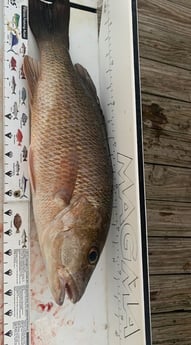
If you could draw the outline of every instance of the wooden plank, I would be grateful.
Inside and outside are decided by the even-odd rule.
[[[191,311],[191,280],[190,275],[160,275],[150,277],[150,289],[151,303],[152,313],[157,313],[176,311],[180,311],[184,310]]]
[[[148,235],[153,237],[156,236],[163,236],[184,237],[191,237],[191,205],[188,203],[166,202],[157,201],[151,200],[147,200],[147,215],[148,231]]]
[[[168,275],[173,274],[180,274],[191,273],[191,238],[181,238],[163,237],[165,238],[157,237],[149,237],[148,245],[149,251],[149,262],[150,274],[157,275],[164,274]]]
[[[161,19],[169,21],[168,22],[167,26],[175,25],[175,31],[178,32],[178,31],[183,32],[185,29],[185,32],[189,30],[190,28],[191,23],[190,22],[191,14],[188,10],[185,5],[190,0],[181,0],[179,1],[175,0],[169,1],[171,0],[148,0],[146,1],[142,0],[138,0],[138,7],[139,13],[143,13],[145,16],[158,19],[160,21]],[[177,25],[178,23],[183,25],[183,27],[181,27]],[[165,25],[162,21],[161,26]]]
[[[184,70],[180,68],[168,65],[158,62],[142,58],[141,57],[140,63],[141,61],[141,78],[142,92],[154,95],[162,96],[182,101],[191,102],[191,71]]]
[[[191,313],[184,312],[182,313],[176,313],[156,314],[152,315],[153,342],[151,343],[154,345],[191,345],[191,333],[190,329],[191,321]]]
[[[174,4],[174,3],[177,4],[178,4],[187,8],[187,9],[191,9],[191,4],[190,0],[167,0],[170,2]]]
[[[155,129],[151,130],[152,129],[144,129],[144,151],[145,163],[153,163],[170,165],[191,168],[191,142],[190,138],[182,137],[181,133],[177,133],[162,131]]]
[[[191,11],[178,3],[165,0],[138,0],[139,16],[139,31],[140,53],[141,56],[152,60],[164,62],[172,65],[181,67],[185,69],[191,69],[191,47],[190,43],[191,23]]]
[[[168,201],[187,202],[191,202],[191,171],[190,169],[167,166],[150,164],[145,164],[145,173],[146,191],[146,195],[147,199]]]
[[[191,136],[191,104],[189,103],[179,101],[157,96],[142,93],[142,104],[143,120],[144,128],[149,128],[161,130],[172,131],[176,133],[181,133],[182,137],[187,136],[189,139]]]

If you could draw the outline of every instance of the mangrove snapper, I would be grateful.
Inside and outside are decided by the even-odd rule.
[[[33,200],[33,209],[41,250],[45,261],[49,284],[52,293],[57,304],[62,305],[66,294],[73,303],[77,302],[81,298],[102,251],[109,228],[112,206],[112,168],[107,139],[103,114],[102,114],[94,85],[87,71],[80,65],[73,66],[69,53],[69,39],[68,35],[70,8],[68,0],[43,1],[35,0],[29,0],[29,16],[30,26],[39,46],[40,54],[40,63],[25,55],[24,64],[24,69],[28,84],[31,108],[31,142],[29,154],[29,166]]]

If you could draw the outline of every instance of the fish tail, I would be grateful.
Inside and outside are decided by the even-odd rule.
[[[29,0],[29,19],[30,27],[39,46],[42,41],[54,41],[61,40],[64,45],[69,49],[69,27],[70,9],[70,5],[69,0]]]

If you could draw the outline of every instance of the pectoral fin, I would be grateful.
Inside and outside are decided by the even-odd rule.
[[[36,59],[35,61],[32,57],[26,56],[25,55],[23,64],[24,68],[24,72],[26,76],[28,84],[29,95],[30,103],[32,102],[33,97],[36,86],[40,73],[40,64]]]
[[[54,197],[54,201],[61,207],[65,207],[70,203],[71,197],[73,190],[73,186],[68,184],[66,185],[64,185],[66,186],[62,188],[57,192],[56,193]]]

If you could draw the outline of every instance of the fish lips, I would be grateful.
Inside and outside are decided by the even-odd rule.
[[[75,303],[79,301],[80,297],[80,295],[78,289],[74,280],[72,276],[67,270],[66,268],[62,267],[58,269],[58,277],[60,284],[60,293],[55,299],[55,300],[58,305],[62,305],[64,301],[66,295],[72,303]]]

